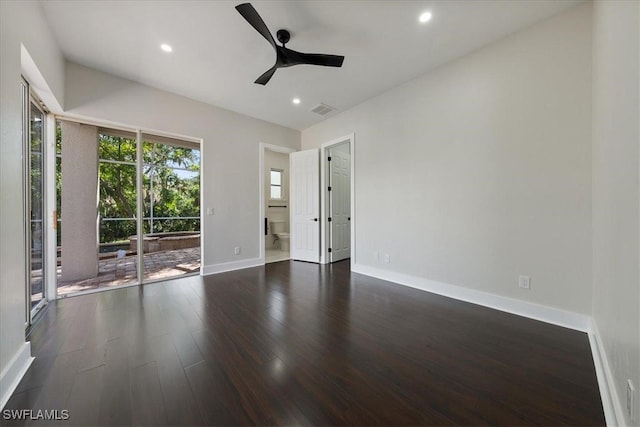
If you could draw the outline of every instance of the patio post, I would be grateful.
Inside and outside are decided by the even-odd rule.
[[[98,273],[98,254],[99,250],[98,233],[99,228],[98,217],[98,136],[97,127],[65,121],[61,121],[62,141],[62,182],[61,231],[62,281],[82,280],[97,277]]]

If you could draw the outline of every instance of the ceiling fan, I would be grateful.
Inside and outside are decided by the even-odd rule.
[[[266,25],[254,7],[249,3],[244,3],[235,7],[238,11],[247,21],[252,26],[272,45],[275,50],[277,55],[275,65],[260,76],[254,83],[266,85],[278,68],[287,67],[304,64],[335,67],[341,67],[344,60],[344,56],[324,54],[313,54],[298,52],[284,47],[290,41],[290,35],[289,31],[282,29],[278,30],[276,34],[278,40],[283,46],[277,45]]]

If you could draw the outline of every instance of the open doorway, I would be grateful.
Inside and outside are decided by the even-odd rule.
[[[191,274],[199,274],[201,262],[200,225],[200,186],[201,148],[198,142],[127,130],[102,127],[85,123],[59,119],[57,123],[56,141],[57,233],[57,297],[123,286],[129,286]]]
[[[260,181],[260,210],[261,258],[265,263],[278,262],[290,259],[290,202],[289,185],[290,179],[289,154],[295,150],[288,148],[264,143],[260,143],[259,169]]]

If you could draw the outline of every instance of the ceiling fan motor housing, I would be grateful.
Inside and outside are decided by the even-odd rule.
[[[284,45],[289,42],[290,38],[290,32],[284,29],[281,29],[277,31],[276,35],[278,40]]]

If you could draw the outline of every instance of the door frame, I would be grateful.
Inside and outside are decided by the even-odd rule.
[[[47,259],[47,270],[44,274],[47,281],[47,291],[49,300],[53,300],[57,299],[57,228],[56,181],[56,119],[54,114],[48,113],[46,121],[46,137],[47,141],[46,170],[45,184],[46,188],[45,206],[47,222],[46,228],[47,248],[48,252]]]
[[[355,132],[323,143],[320,147],[320,154],[321,158],[320,173],[321,198],[320,213],[321,222],[320,233],[321,254],[320,259],[321,264],[330,264],[330,258],[328,255],[328,246],[330,238],[330,232],[328,220],[329,215],[328,208],[329,205],[328,200],[330,196],[327,186],[329,163],[327,160],[327,152],[331,147],[348,142],[350,146],[350,218],[350,240],[351,266],[355,265],[356,261],[355,240],[356,226],[355,203]]]
[[[265,210],[265,173],[265,153],[267,150],[288,155],[299,150],[293,148],[260,142],[259,143],[259,166],[258,170],[259,180],[259,196],[258,200],[259,206],[259,224],[258,228],[260,237],[259,242],[259,264],[265,264],[265,245],[266,243],[264,226]],[[289,172],[289,183],[291,180],[291,175]]]
[[[51,184],[50,191],[51,197],[49,201],[50,211],[50,224],[53,224],[56,219],[56,203],[57,191],[55,181],[55,155],[56,121],[60,120],[134,134],[136,143],[136,212],[142,212],[142,198],[138,191],[142,192],[142,144],[144,135],[181,140],[197,144],[200,152],[200,190],[199,194],[200,204],[200,268],[198,272],[186,273],[176,277],[144,280],[144,275],[142,227],[144,219],[141,215],[136,215],[137,253],[136,258],[137,268],[135,281],[111,288],[107,287],[73,292],[63,295],[57,295],[57,272],[55,268],[49,272],[51,276],[51,291],[49,299],[51,300],[103,292],[115,289],[122,289],[132,287],[139,287],[168,280],[177,279],[196,275],[203,276],[205,266],[204,262],[205,254],[205,228],[206,206],[204,202],[205,187],[207,186],[207,181],[204,177],[205,149],[204,139],[176,133],[112,122],[81,116],[62,114],[49,114],[50,118],[49,136],[51,140],[49,148],[52,153],[51,160]],[[56,240],[56,229],[50,225],[51,240],[55,246]],[[56,253],[57,249],[54,245],[53,253]]]
[[[49,278],[50,264],[50,235],[48,231],[49,219],[48,211],[50,195],[48,190],[50,170],[49,159],[51,154],[49,136],[50,114],[26,78],[22,77],[21,81],[22,101],[22,163],[23,175],[22,179],[24,227],[23,231],[25,246],[25,273],[26,277],[25,300],[25,329],[29,328],[51,299]],[[32,103],[42,114],[41,167],[42,166],[41,209],[42,268],[42,299],[32,308],[32,253],[31,249],[32,239],[31,212],[32,208],[31,185],[31,109]]]

